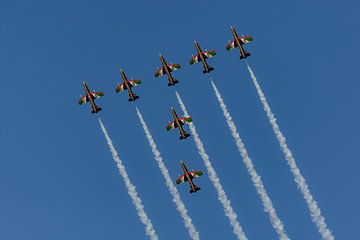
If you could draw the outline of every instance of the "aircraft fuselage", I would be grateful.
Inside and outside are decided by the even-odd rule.
[[[186,168],[185,164],[181,161],[181,165],[184,172],[185,177],[187,180],[190,186],[190,193],[195,192],[201,189],[193,183],[192,178],[191,178],[187,168]]]
[[[86,92],[86,96],[91,105],[92,109],[93,109],[92,113],[96,113],[100,111],[101,109],[99,111],[99,109],[95,104],[93,96],[92,96],[88,87],[86,83],[85,82],[85,81],[82,82],[85,92]]]
[[[196,42],[198,41],[194,41],[195,45],[196,48],[200,59],[203,65],[204,69],[203,73],[204,71],[204,73],[208,73],[212,70],[214,69],[210,67],[207,63],[202,53],[202,51],[198,43]]]
[[[180,139],[185,139],[190,135],[188,134],[184,131],[184,130],[182,126],[182,124],[179,120],[177,115],[174,109],[172,108],[171,107],[171,111],[174,118],[174,122],[176,126],[179,130],[180,134]]]
[[[139,97],[137,96],[133,93],[133,92],[125,74],[123,70],[122,69],[120,70],[124,85],[126,88],[128,92],[129,97],[129,101],[134,101]]]
[[[172,86],[176,84],[176,82],[172,76],[170,71],[169,70],[168,66],[165,60],[162,55],[163,54],[159,54],[160,59],[166,74],[167,74],[169,83],[168,86]]]
[[[242,42],[241,44],[237,33],[236,34],[236,30],[232,27],[231,26],[231,31],[234,37],[234,40],[236,44],[239,49],[240,53],[240,59],[246,58],[247,57],[251,55],[245,51],[242,45]]]

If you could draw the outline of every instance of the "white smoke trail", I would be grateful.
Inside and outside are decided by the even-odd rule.
[[[194,123],[189,125],[189,127],[192,135],[195,141],[196,146],[200,155],[202,158],[207,169],[208,174],[210,180],[214,186],[217,192],[218,198],[222,205],[226,216],[228,217],[234,233],[239,240],[245,240],[247,239],[237,219],[237,216],[233,209],[221,184],[216,172],[211,163],[208,155],[205,150],[202,142],[196,130]],[[180,96],[177,91],[175,91],[177,98],[182,110],[186,116],[189,116],[185,106]]]
[[[267,193],[259,175],[257,173],[252,162],[252,161],[248,155],[247,150],[237,130],[237,128],[231,117],[230,113],[229,113],[221,95],[212,79],[210,75],[209,75],[211,82],[213,88],[218,101],[222,110],[227,123],[231,133],[235,141],[237,147],[243,159],[243,162],[245,165],[259,196],[260,196],[264,209],[269,215],[270,220],[273,227],[276,231],[280,239],[283,240],[289,239],[285,232],[285,230],[282,222],[277,215],[275,209],[272,204],[272,202]]]
[[[185,226],[188,230],[191,239],[196,240],[200,240],[199,234],[196,229],[190,217],[187,212],[187,210],[169,174],[168,170],[163,161],[161,154],[157,148],[156,143],[155,143],[148,127],[144,120],[142,114],[136,106],[136,111],[144,131],[147,139],[151,148],[153,154],[163,176],[165,180],[167,187],[173,198],[173,202],[175,203],[178,211],[183,219]]]
[[[154,229],[150,219],[148,217],[144,210],[144,207],[140,198],[137,193],[136,188],[131,182],[127,173],[125,167],[120,159],[116,150],[109,135],[108,134],[106,129],[100,118],[98,118],[102,131],[105,137],[111,153],[113,158],[117,165],[119,172],[123,179],[129,195],[131,197],[132,201],[135,206],[137,213],[141,221],[145,226],[146,235],[152,240],[157,240],[159,239]]]
[[[276,137],[280,145],[281,149],[294,176],[297,186],[300,190],[305,200],[310,211],[311,216],[312,220],[316,225],[320,234],[324,240],[333,240],[334,238],[331,232],[327,227],[325,220],[317,203],[313,197],[305,180],[296,164],[296,162],[290,150],[287,145],[286,140],[279,128],[278,124],[276,123],[276,119],[270,108],[265,96],[253,72],[248,63],[246,64],[253,82],[257,90],[260,100],[267,115]]]

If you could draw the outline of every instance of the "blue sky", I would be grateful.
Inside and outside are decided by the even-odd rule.
[[[0,78],[0,153],[0,239],[145,239],[145,232],[118,173],[95,116],[90,113],[90,106],[77,106],[77,99],[83,92],[81,81],[85,80],[90,88],[105,92],[105,96],[96,102],[104,108],[100,115],[139,194],[158,234],[161,239],[188,239],[187,232],[167,190],[136,115],[135,103],[141,110],[174,181],[181,170],[179,161],[183,160],[189,168],[206,170],[191,138],[179,142],[178,132],[166,132],[164,127],[171,118],[169,109],[172,105],[180,112],[173,88],[168,88],[166,78],[155,79],[153,73],[160,64],[157,53],[163,53],[166,60],[182,64],[182,69],[173,74],[180,82],[176,87],[184,100],[241,224],[249,239],[277,239],[235,146],[208,79],[202,72],[201,65],[189,66],[188,60],[195,51],[192,41],[197,40],[203,49],[216,49],[217,56],[208,61],[216,69],[212,75],[230,111],[257,170],[260,175],[289,236],[293,239],[320,239],[270,127],[246,68],[245,62],[239,61],[238,51],[226,52],[225,46],[231,38],[229,27],[234,25],[238,32],[253,36],[254,41],[245,48],[252,53],[249,62],[265,93],[298,164],[336,239],[355,239],[360,221],[360,196],[357,189],[359,162],[358,145],[360,113],[358,109],[360,84],[359,49],[360,34],[358,26],[360,5],[358,1],[311,1],[292,2],[284,1],[183,1],[179,2],[159,1],[34,1],[3,1],[0,11]],[[187,185],[178,186],[179,191],[202,239],[235,239],[212,185],[206,174],[201,178],[196,179],[202,190],[190,196]],[[126,94],[115,94],[114,88],[120,79],[119,67],[124,69],[127,76],[142,80],[143,84],[133,90],[141,97],[134,103],[128,103]]]

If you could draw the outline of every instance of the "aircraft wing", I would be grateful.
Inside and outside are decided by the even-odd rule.
[[[238,38],[241,45],[246,44],[252,41],[254,39],[250,36],[243,36]],[[237,47],[238,47],[235,41],[231,41],[233,42],[228,42],[230,43],[226,46],[226,50],[228,50],[228,51]]]
[[[164,68],[158,68],[154,74],[154,75],[156,78],[164,75],[165,73],[165,72]]]
[[[88,101],[86,96],[80,96],[80,98],[78,102],[79,105],[83,105],[84,104]]]
[[[197,170],[195,171],[189,172],[189,175],[191,179],[193,179],[199,177],[203,175],[203,172],[201,170]],[[184,173],[184,175],[178,177],[176,181],[176,184],[180,184],[188,181]]]
[[[177,70],[181,68],[181,65],[179,64],[174,64],[170,63],[172,64],[167,65],[169,72],[172,72]],[[156,76],[154,77],[158,77],[162,76],[166,73],[164,67],[157,69],[154,75]]]
[[[185,175],[181,175],[183,176],[179,176],[176,181],[176,184],[180,184],[186,182],[187,181],[187,177],[186,179]]]
[[[236,42],[234,41],[230,42],[229,43],[226,47],[227,52],[228,51],[237,47],[236,44]]]
[[[202,53],[203,55],[206,59],[209,58],[210,58],[216,55],[216,51],[212,50],[208,50],[210,51],[206,51]]]
[[[187,124],[193,122],[192,118],[190,117],[183,117],[178,119],[180,123],[185,124]]]
[[[96,99],[101,97],[105,95],[104,94],[103,92],[96,92],[94,91],[90,93],[92,97]]]
[[[168,131],[172,129],[176,128],[175,123],[176,122],[169,122],[167,126],[166,127],[167,132]]]
[[[210,58],[216,55],[216,52],[213,50],[209,50],[211,51],[206,51],[201,53],[205,59]],[[200,57],[198,53],[197,55],[193,56],[192,57],[189,61],[189,62],[191,65],[199,62],[200,61]]]
[[[190,65],[192,65],[198,63],[200,60],[199,54],[198,54],[194,56],[192,56],[192,57],[189,61]]]
[[[189,175],[192,177],[190,178],[195,178],[199,177],[203,175],[203,172],[201,170],[197,170],[195,171],[189,172]]]
[[[125,89],[124,83],[120,84],[118,84],[118,85],[115,89],[116,92],[118,93],[124,91]]]
[[[241,36],[243,37],[239,37],[239,39],[242,44],[246,44],[252,41],[253,40],[252,36]]]
[[[141,85],[141,80],[132,80],[128,81],[131,86],[134,87],[139,85],[140,83]]]
[[[168,68],[170,69],[170,73],[171,72],[175,71],[181,68],[181,65],[179,64],[172,64],[172,63],[168,65]]]

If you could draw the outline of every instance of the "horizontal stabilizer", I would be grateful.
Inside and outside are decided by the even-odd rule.
[[[194,185],[195,190],[191,189],[190,188],[190,193],[193,193],[198,191],[202,189],[198,186],[196,185]]]
[[[247,52],[245,52],[245,56],[244,58],[241,54],[240,59],[248,58],[246,57],[251,56],[251,54]]]

